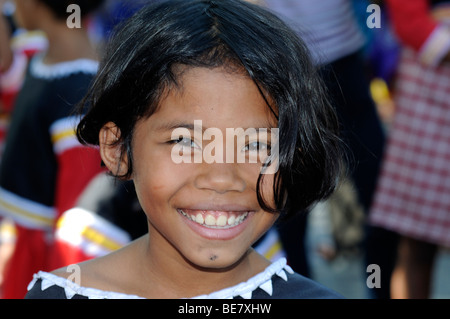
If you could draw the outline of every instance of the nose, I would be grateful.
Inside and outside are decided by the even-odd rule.
[[[199,189],[205,189],[212,190],[216,192],[221,194],[232,191],[239,192],[243,192],[246,188],[246,183],[244,179],[240,176],[238,169],[236,166],[238,164],[226,163],[203,163],[201,171],[195,178],[195,186]]]

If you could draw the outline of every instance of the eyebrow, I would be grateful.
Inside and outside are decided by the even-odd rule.
[[[186,128],[186,129],[194,131],[196,126],[195,127],[194,123],[188,123],[180,121],[171,121],[173,122],[168,122],[159,124],[156,128],[157,131],[173,131],[174,129],[181,128]],[[205,129],[202,124],[202,131],[206,130]]]
[[[189,123],[182,121],[172,121],[170,122],[162,123],[156,126],[156,130],[159,131],[173,131],[174,129],[181,128],[185,128],[189,130],[194,131],[197,126],[193,123]],[[241,128],[244,130],[251,128],[259,129],[264,128],[268,129],[269,132],[273,128],[268,121],[265,126],[261,126],[251,127]],[[202,124],[202,132],[205,132],[204,131],[209,128]],[[233,128],[236,129],[237,127]]]

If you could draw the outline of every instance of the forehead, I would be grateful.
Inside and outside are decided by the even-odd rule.
[[[177,70],[177,85],[170,86],[160,101],[158,109],[152,116],[160,120],[182,120],[187,121],[202,120],[208,126],[220,127],[224,125],[228,127],[276,127],[276,120],[270,108],[257,85],[244,71],[235,69],[192,67]]]

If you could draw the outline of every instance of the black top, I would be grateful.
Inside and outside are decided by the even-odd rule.
[[[61,156],[67,150],[79,145],[74,134],[74,130],[78,117],[74,115],[74,107],[84,96],[97,70],[98,62],[86,59],[82,59],[50,65],[43,64],[43,55],[36,55],[32,59],[27,70],[24,82],[15,102],[0,167],[0,216],[10,216],[16,223],[26,227],[37,229],[52,229],[56,212],[55,194],[58,187],[64,187],[68,185],[57,185],[57,176],[64,176],[64,170],[72,169],[67,165],[61,165]]]
[[[238,299],[342,299],[342,296],[312,280],[293,272],[289,266],[286,266],[286,260],[283,258],[267,267],[265,271],[251,278],[246,282],[207,295],[195,297],[198,298],[204,298],[225,299],[229,298]],[[87,299],[91,298],[102,299],[113,299],[142,298],[137,296],[104,291],[91,288],[81,287],[63,278],[47,273],[41,272],[36,275],[34,279],[30,284],[29,290],[25,298],[28,299]]]

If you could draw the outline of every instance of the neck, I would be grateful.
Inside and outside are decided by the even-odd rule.
[[[71,29],[67,27],[64,21],[58,22],[42,28],[46,34],[48,41],[48,49],[44,58],[44,63],[48,64],[52,64],[84,58],[89,59],[96,60],[97,56],[96,52],[87,34],[84,29]]]
[[[237,262],[233,265],[225,269],[202,269],[195,266],[180,256],[167,254],[167,250],[161,249],[154,250],[147,236],[145,251],[146,260],[141,264],[141,278],[146,278],[148,281],[147,287],[152,287],[152,290],[144,293],[144,296],[150,298],[188,298],[206,294],[236,285],[247,280],[251,277],[262,271],[270,264],[267,260],[251,249]]]

